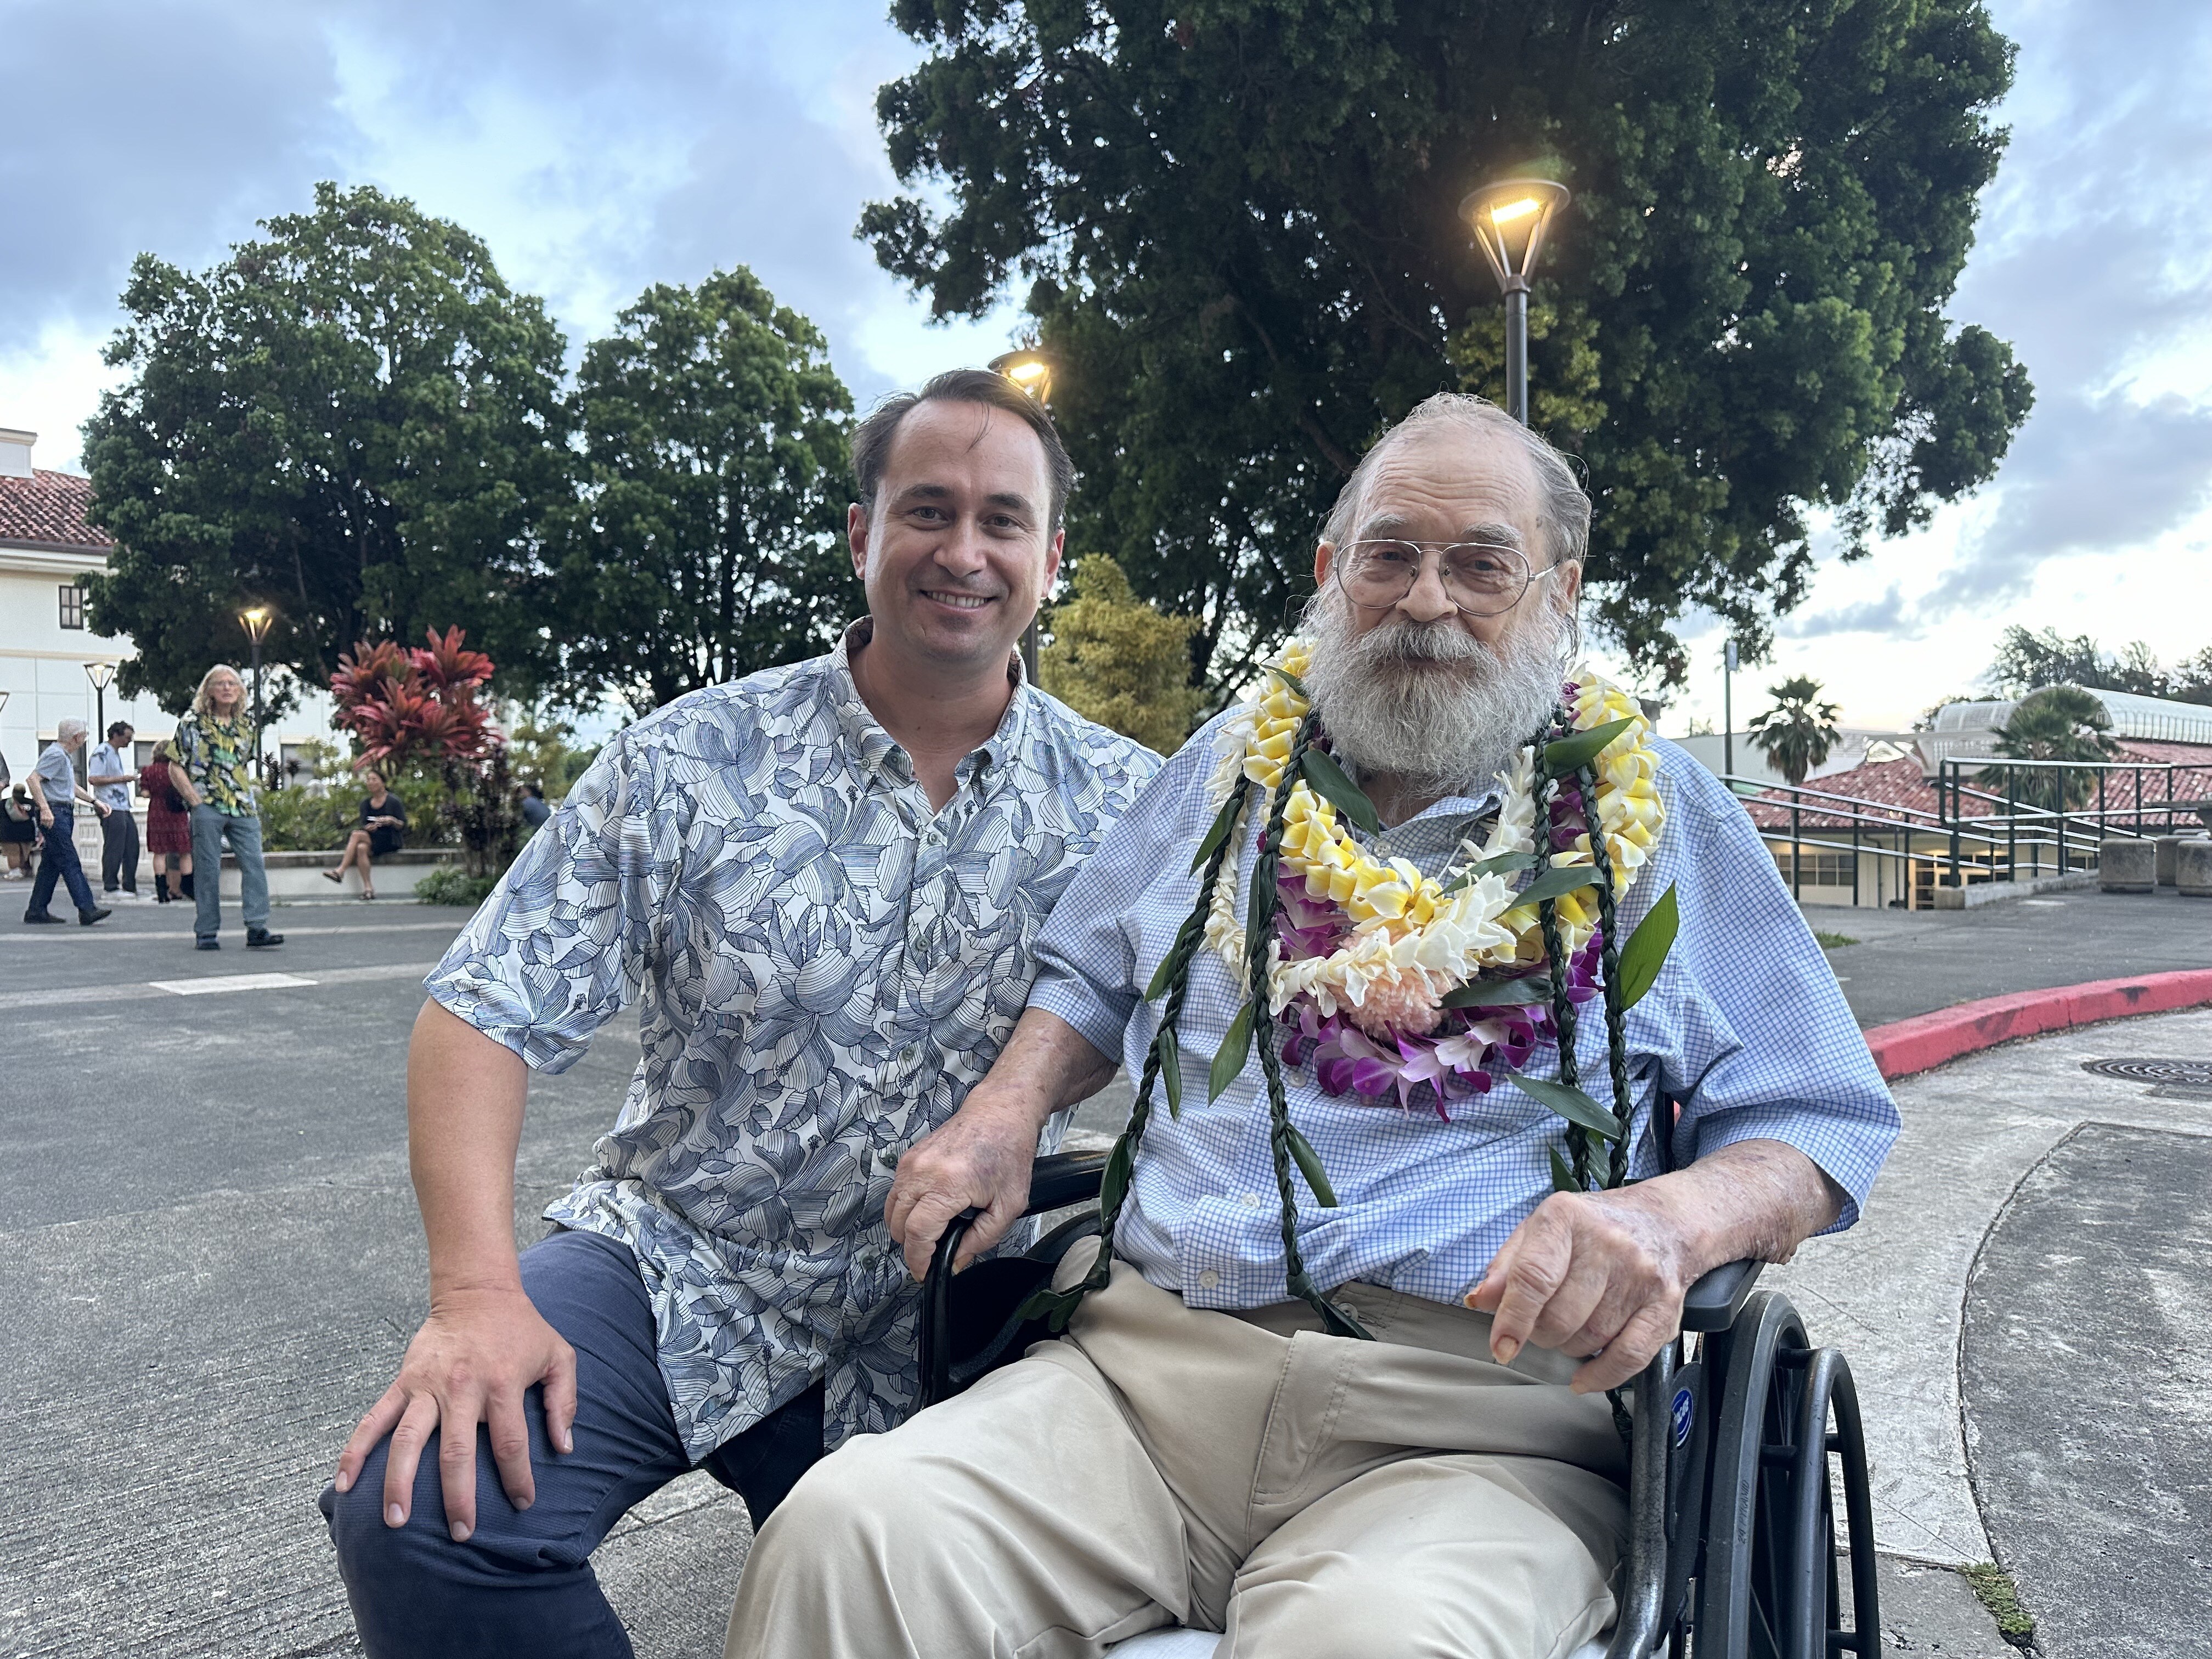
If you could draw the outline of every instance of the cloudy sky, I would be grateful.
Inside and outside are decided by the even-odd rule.
[[[265,215],[302,209],[317,179],[379,184],[483,235],[511,283],[544,295],[573,341],[586,339],[650,280],[695,281],[717,265],[744,262],[825,330],[839,370],[860,398],[1004,348],[1014,316],[939,329],[850,235],[860,204],[893,189],[872,115],[873,89],[915,58],[875,0],[606,3],[603,0],[0,0],[0,83],[10,88],[11,141],[0,157],[0,424],[37,429],[41,465],[76,466],[76,431],[107,379],[98,357],[131,258],[143,248],[190,266],[212,263]],[[2014,137],[1952,313],[2010,339],[2033,374],[2039,402],[1994,485],[1858,566],[1826,563],[1807,605],[1784,623],[1774,663],[1739,682],[1738,720],[1770,680],[1802,671],[1822,678],[1854,725],[1899,725],[1945,694],[1970,690],[2008,623],[2145,641],[2169,661],[2212,643],[2212,7],[2193,0],[1991,0],[1999,23],[2020,45],[2019,81],[2004,113]],[[1718,714],[1718,634],[1692,620],[1699,671],[1665,725]]]

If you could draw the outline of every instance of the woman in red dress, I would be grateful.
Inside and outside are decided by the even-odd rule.
[[[191,839],[188,808],[171,784],[169,769],[179,761],[173,740],[165,739],[157,745],[153,757],[141,771],[138,786],[148,800],[147,849],[155,863],[155,896],[161,903],[192,896]]]

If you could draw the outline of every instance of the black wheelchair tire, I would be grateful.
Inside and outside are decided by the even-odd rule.
[[[1878,1656],[1880,1620],[1870,1501],[1863,1430],[1850,1368],[1838,1350],[1812,1348],[1797,1311],[1778,1291],[1755,1292],[1730,1332],[1710,1345],[1711,1367],[1723,1372],[1694,1629],[1697,1659],[1825,1659],[1838,1650]],[[1849,1531],[1851,1613],[1845,1630],[1828,1460],[1839,1457]]]

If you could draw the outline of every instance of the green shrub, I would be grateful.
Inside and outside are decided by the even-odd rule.
[[[436,866],[420,879],[416,887],[416,902],[428,904],[477,906],[497,885],[497,876],[469,876],[458,864]]]
[[[260,793],[258,799],[265,851],[339,851],[359,823],[360,806],[368,792],[349,764],[340,762],[308,781]],[[457,845],[457,835],[438,810],[449,797],[442,780],[416,771],[386,779],[390,790],[404,802],[408,819],[405,844],[413,848]]]

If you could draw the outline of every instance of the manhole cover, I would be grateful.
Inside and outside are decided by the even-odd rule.
[[[2212,1094],[2212,1060],[2123,1058],[2084,1061],[2082,1069],[2091,1073],[2183,1092]]]

